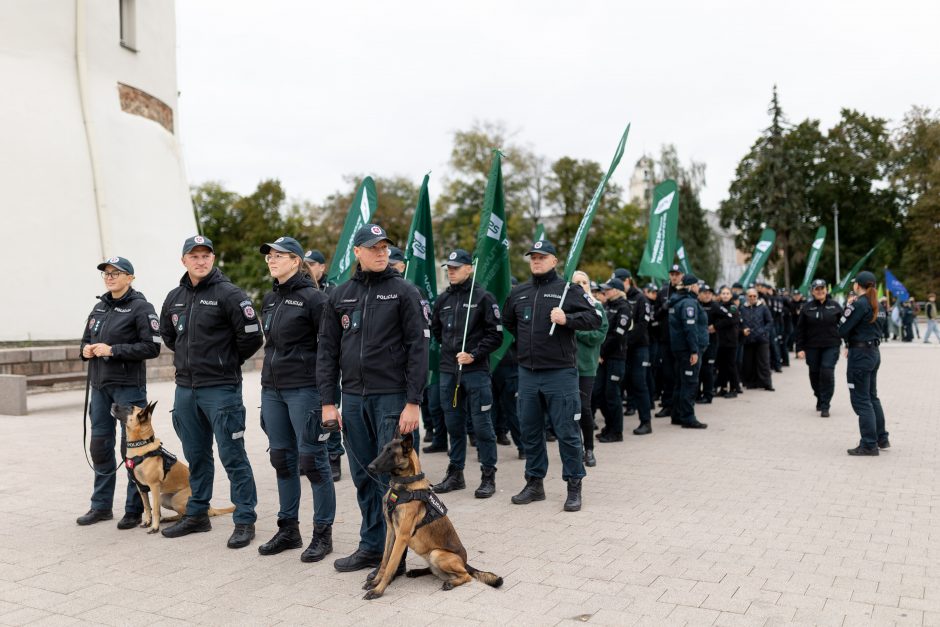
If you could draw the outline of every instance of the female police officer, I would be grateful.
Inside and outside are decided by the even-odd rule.
[[[890,445],[885,427],[885,418],[877,392],[877,373],[881,362],[879,348],[881,334],[879,328],[879,306],[875,287],[876,279],[873,273],[864,270],[856,276],[853,290],[840,321],[839,334],[845,341],[848,348],[847,375],[851,405],[858,416],[861,439],[859,446],[847,451],[849,455],[879,455],[879,448],[888,448]]]
[[[316,285],[307,272],[303,260],[303,250],[294,238],[281,237],[260,247],[274,281],[273,288],[263,299],[261,318],[266,340],[261,380],[262,388],[262,425],[269,438],[271,463],[276,472],[280,506],[277,532],[270,541],[258,547],[261,555],[271,555],[302,546],[298,516],[301,493],[301,483],[297,468],[311,483],[314,501],[314,529],[311,543],[301,556],[301,562],[319,561],[332,551],[332,525],[335,513],[335,495],[326,442],[329,433],[320,433],[320,398],[316,385],[317,336],[323,307],[328,298]]]
[[[805,358],[809,371],[811,385],[817,400],[816,410],[821,412],[822,417],[829,417],[830,402],[834,391],[834,371],[839,355],[839,346],[841,342],[838,331],[841,308],[827,293],[826,282],[822,279],[815,279],[811,285],[813,299],[802,308],[796,327],[795,345],[798,358]]]
[[[156,357],[160,351],[159,321],[154,308],[142,295],[131,287],[134,278],[134,268],[130,261],[121,257],[112,257],[96,267],[101,271],[107,291],[89,314],[81,344],[81,358],[89,362],[88,379],[92,391],[90,411],[92,431],[90,452],[95,472],[91,509],[75,521],[82,526],[112,518],[112,504],[116,481],[114,452],[116,419],[111,415],[112,403],[142,407],[146,406],[146,373],[145,360]],[[124,517],[118,523],[118,529],[129,529],[141,523],[142,502],[134,483],[128,480]]]

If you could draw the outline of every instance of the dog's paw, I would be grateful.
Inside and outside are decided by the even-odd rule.
[[[140,528],[146,528],[151,527],[153,521],[149,520],[143,520],[141,524],[140,523]]]
[[[455,585],[448,581],[442,584],[441,589],[445,591],[448,591],[454,589]]]
[[[152,528],[146,533],[151,534],[156,534],[160,532],[159,528]]]
[[[368,580],[363,584],[362,589],[365,590],[371,590],[375,588],[376,587],[378,582],[375,580]]]
[[[364,600],[373,600],[381,597],[383,594],[375,590],[369,590],[363,597]]]

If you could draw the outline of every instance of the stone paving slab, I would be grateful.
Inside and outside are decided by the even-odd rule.
[[[474,566],[503,575],[505,586],[497,591],[475,582],[445,593],[432,578],[396,580],[381,600],[363,601],[360,587],[366,573],[337,574],[330,562],[356,548],[360,518],[347,468],[338,489],[333,555],[321,564],[301,564],[298,550],[262,558],[255,548],[274,533],[277,502],[275,479],[257,417],[260,394],[257,372],[247,375],[244,385],[249,416],[246,440],[258,484],[258,538],[249,548],[234,552],[224,546],[233,525],[228,517],[214,518],[212,532],[171,540],[136,530],[118,531],[112,522],[81,528],[73,520],[87,509],[92,477],[81,450],[81,391],[32,395],[30,416],[0,416],[2,451],[0,490],[0,625],[242,625],[365,624],[662,625],[895,624],[940,625],[940,446],[940,346],[884,345],[880,387],[893,446],[876,459],[845,456],[859,438],[844,382],[845,360],[840,358],[832,418],[818,418],[802,361],[774,377],[777,392],[754,391],[698,409],[709,430],[692,432],[655,419],[653,435],[596,447],[599,462],[584,481],[584,510],[573,514],[562,512],[565,488],[553,446],[544,502],[514,507],[508,498],[522,487],[524,467],[512,447],[499,447],[498,495],[489,500],[473,499],[477,471],[467,472],[468,490],[443,497]],[[150,386],[151,400],[159,400],[155,425],[170,451],[182,451],[169,419],[174,386],[160,382]],[[445,455],[423,455],[424,469],[434,481],[444,474]],[[217,463],[214,505],[228,503],[227,478]],[[311,533],[312,501],[306,491],[301,516],[304,536]]]

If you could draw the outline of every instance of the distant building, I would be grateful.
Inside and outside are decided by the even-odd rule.
[[[740,279],[746,268],[746,254],[736,248],[735,241],[736,230],[732,227],[726,230],[721,227],[717,211],[705,211],[706,220],[716,239],[719,253],[719,264],[717,286],[725,284],[730,285]]]
[[[166,292],[177,283],[184,270],[179,261],[181,244],[196,228],[178,134],[175,6],[173,0],[74,0],[12,0],[0,4],[0,138],[0,181],[4,193],[1,291],[8,304],[0,315],[0,341],[75,339],[80,336],[85,318],[104,286],[94,266],[112,255],[126,256],[134,263],[138,278],[134,285],[159,307]],[[11,306],[14,299],[30,306]]]
[[[647,210],[646,212],[641,213],[641,223],[645,225],[648,221],[648,211],[651,205],[651,199],[653,187],[654,165],[653,159],[647,155],[643,155],[636,163],[632,174],[630,180],[628,192],[628,198],[629,202]]]

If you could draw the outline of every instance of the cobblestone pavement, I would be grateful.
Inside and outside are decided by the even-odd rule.
[[[526,506],[513,506],[508,499],[523,485],[523,466],[512,447],[502,447],[495,498],[474,500],[477,471],[467,472],[468,489],[443,497],[474,566],[503,575],[506,585],[497,591],[475,581],[446,593],[433,578],[397,580],[381,600],[362,601],[364,573],[339,574],[331,562],[356,548],[359,518],[348,470],[339,484],[333,555],[320,564],[301,564],[298,550],[261,558],[255,548],[274,533],[277,502],[274,474],[258,422],[259,388],[256,373],[244,382],[250,423],[246,437],[259,488],[258,539],[248,548],[236,551],[224,547],[232,526],[230,517],[213,518],[213,532],[171,540],[139,530],[118,531],[112,522],[78,528],[73,519],[87,510],[92,478],[80,448],[82,391],[31,395],[29,417],[0,417],[2,476],[0,483],[0,624],[331,624],[566,624],[764,625],[790,623],[849,625],[894,623],[940,625],[940,492],[937,481],[940,410],[940,347],[892,344],[884,347],[880,386],[893,446],[877,458],[849,458],[844,451],[858,442],[857,426],[844,383],[844,358],[840,359],[832,418],[818,418],[802,361],[775,377],[776,393],[757,391],[699,408],[699,418],[709,423],[708,431],[687,431],[655,419],[653,435],[597,446],[598,465],[584,481],[585,508],[579,513],[563,513],[564,487],[555,448],[546,484],[548,500]],[[171,451],[182,452],[169,420],[173,385],[151,384],[151,398],[158,400],[157,432]],[[435,481],[444,474],[445,455],[424,455],[425,470]],[[214,505],[227,505],[227,479],[218,465]],[[311,499],[306,485],[301,527],[305,536],[311,532]]]

